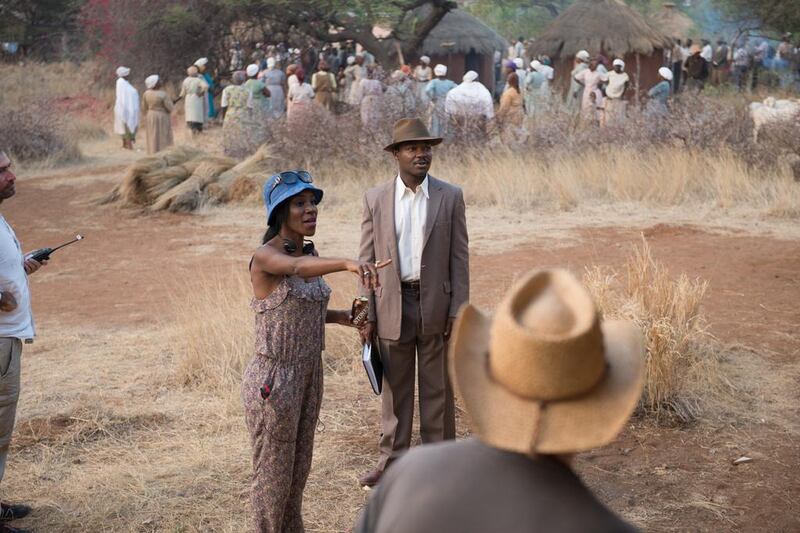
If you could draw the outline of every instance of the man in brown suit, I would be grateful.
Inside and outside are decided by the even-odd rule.
[[[369,322],[361,332],[363,342],[371,342],[376,334],[384,370],[382,397],[382,432],[378,467],[360,478],[361,485],[374,486],[388,465],[410,447],[414,406],[415,368],[418,362],[420,429],[423,444],[455,438],[454,401],[447,374],[446,341],[459,308],[468,301],[469,289],[468,242],[463,195],[461,189],[427,174],[433,158],[432,147],[443,140],[432,136],[420,119],[402,119],[396,123],[392,143],[384,149],[392,153],[398,165],[398,175],[390,181],[367,191],[364,198],[360,260],[374,262],[392,258],[392,263],[381,276],[381,286],[371,295]]]
[[[616,438],[639,400],[644,382],[644,345],[640,330],[631,321],[601,321],[590,295],[572,274],[563,270],[531,271],[510,290],[497,309],[493,320],[470,305],[464,306],[455,325],[449,351],[451,379],[469,415],[475,439],[421,446],[405,455],[386,474],[373,493],[355,529],[355,533],[536,533],[630,532],[635,529],[602,505],[571,470],[572,454],[602,446]]]

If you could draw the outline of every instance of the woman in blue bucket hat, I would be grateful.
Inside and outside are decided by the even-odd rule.
[[[263,193],[267,214],[268,229],[250,264],[250,273],[254,294],[251,305],[255,313],[256,353],[245,370],[241,391],[253,453],[253,477],[251,499],[254,512],[256,531],[303,531],[301,511],[303,490],[311,467],[313,440],[321,403],[323,384],[321,354],[324,348],[324,331],[326,322],[352,326],[350,311],[326,309],[331,290],[321,276],[335,272],[348,271],[358,275],[364,288],[374,289],[379,286],[378,269],[389,263],[376,264],[348,259],[319,257],[312,242],[306,239],[315,235],[318,213],[317,206],[323,197],[323,191],[314,185],[312,176],[304,170],[282,172],[271,177],[265,184]]]

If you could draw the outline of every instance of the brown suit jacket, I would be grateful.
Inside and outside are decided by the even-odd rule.
[[[355,533],[554,533],[632,533],[636,530],[602,505],[567,466],[551,456],[529,457],[492,448],[473,438],[459,441],[424,445],[411,450],[388,469],[372,494],[355,528]]]
[[[469,299],[469,272],[468,241],[463,194],[461,188],[429,176],[429,192],[420,277],[420,299],[423,334],[444,333],[448,317],[455,317],[459,309]],[[401,336],[402,298],[399,269],[398,249],[394,219],[395,178],[387,183],[375,187],[365,192],[359,259],[372,262],[392,259],[392,264],[380,271],[380,287],[370,297],[370,320],[377,321],[377,333],[380,338],[396,340]]]

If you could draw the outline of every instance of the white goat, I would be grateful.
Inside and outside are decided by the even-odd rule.
[[[773,97],[767,97],[763,103],[757,102],[751,103],[749,110],[754,123],[754,142],[758,142],[758,135],[761,128],[767,124],[794,119],[800,120],[800,100],[794,99],[784,99],[778,100]]]

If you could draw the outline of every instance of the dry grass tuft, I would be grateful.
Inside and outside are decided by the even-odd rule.
[[[646,376],[644,392],[640,405],[644,412],[655,416],[657,420],[675,420],[684,423],[694,420],[700,413],[703,401],[721,390],[716,341],[708,332],[701,305],[708,288],[707,282],[697,279],[691,280],[684,273],[676,278],[671,277],[664,265],[654,259],[645,239],[629,258],[623,280],[616,272],[596,267],[587,270],[584,280],[592,293],[602,313],[606,318],[631,320],[641,327],[646,340]]]

